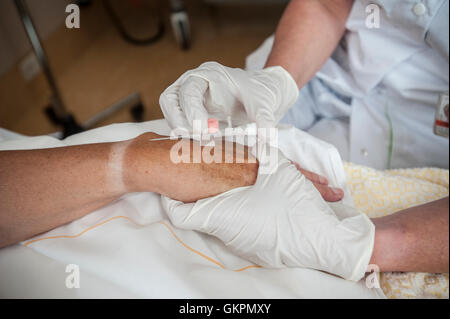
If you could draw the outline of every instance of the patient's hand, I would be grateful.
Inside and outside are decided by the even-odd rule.
[[[201,163],[194,163],[192,153],[194,145],[199,146],[198,142],[187,140],[174,140],[150,141],[150,139],[160,138],[161,136],[154,133],[146,133],[134,139],[128,149],[125,157],[126,179],[127,186],[133,191],[147,191],[151,190],[174,199],[186,202],[192,202],[223,193],[234,188],[253,185],[256,181],[258,166],[257,160],[251,155],[245,146],[241,150],[233,146],[234,151],[228,150],[223,146],[223,163],[205,163],[202,159]],[[170,153],[176,143],[184,143],[186,149],[191,149],[190,163],[174,163],[170,157]],[[225,157],[226,149],[233,159],[233,163],[225,163]],[[216,148],[211,149],[212,154]]]
[[[198,146],[198,142],[185,140],[174,140],[151,141],[149,140],[162,137],[154,133],[146,133],[134,139],[128,149],[125,159],[125,180],[131,192],[154,191],[171,198],[186,202],[192,202],[223,193],[234,188],[253,185],[257,180],[258,165],[257,161],[249,152],[248,147],[225,147],[224,141],[222,145],[222,163],[209,163],[202,162],[193,164],[192,152],[194,145]],[[302,169],[296,165],[306,178],[310,179],[326,201],[339,201],[344,197],[342,190],[329,187],[326,179],[316,174]],[[176,143],[185,143],[187,149],[191,149],[190,163],[174,163],[169,156],[171,151]],[[225,155],[233,159],[232,163],[225,163]],[[214,152],[217,147],[210,150]]]
[[[315,187],[320,193],[325,200],[329,202],[334,202],[342,200],[344,198],[344,194],[343,190],[338,188],[330,187],[328,180],[324,177],[309,171],[303,169],[296,163],[294,163],[298,170],[308,179],[312,182]]]

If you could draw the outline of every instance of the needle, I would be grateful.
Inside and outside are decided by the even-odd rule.
[[[184,137],[180,136],[178,137],[167,137],[159,138],[151,139],[148,141],[157,141],[172,140],[183,138]]]

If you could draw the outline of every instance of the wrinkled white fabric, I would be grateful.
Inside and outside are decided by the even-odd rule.
[[[230,116],[234,127],[254,122],[260,127],[275,127],[286,112],[298,98],[298,87],[290,74],[281,67],[273,67],[257,71],[248,71],[226,67],[216,62],[208,62],[203,64],[198,68],[187,72],[163,92],[160,98],[160,105],[166,119],[172,128],[192,129],[194,120],[200,120],[203,128],[207,127],[207,118],[215,118],[225,123]]]
[[[235,255],[221,242],[215,238],[198,232],[178,229],[171,224],[161,205],[160,195],[151,193],[127,194],[115,202],[77,220],[30,239],[34,240],[45,239],[25,246],[26,241],[0,250],[0,298],[7,298],[178,298],[385,298],[382,289],[368,289],[364,280],[354,283],[320,271],[301,268],[267,269],[244,268],[252,264],[246,260]],[[345,172],[336,150],[325,143],[318,141],[297,129],[287,128],[280,131],[279,138],[280,150],[307,169],[315,171],[327,177],[334,187],[345,187]],[[170,128],[164,120],[149,122],[115,124],[74,135],[62,141],[47,136],[7,138],[0,145],[0,150],[45,148],[79,144],[109,142],[129,139],[149,131],[164,135],[169,134]],[[73,263],[80,267],[80,289],[66,289],[65,281],[68,275],[65,267]],[[351,199],[346,186],[344,202],[351,204]],[[60,235],[75,236],[70,238],[43,239]],[[221,264],[212,263],[212,259]],[[170,227],[172,233],[163,223]]]
[[[292,163],[279,152],[277,161],[272,161],[270,173],[261,171],[261,163],[256,183],[252,186],[235,189],[215,197],[188,204],[162,197],[162,203],[172,223],[178,228],[200,231],[219,238],[235,253],[259,265],[272,268],[301,267],[322,270],[342,277],[349,280],[358,281],[364,276],[373,250],[375,227],[367,216],[350,207],[340,207],[336,212],[344,212],[345,216],[337,216],[333,210],[323,199],[312,183],[302,175]],[[265,159],[270,152],[279,151],[263,144],[256,150],[259,162],[271,162]]]

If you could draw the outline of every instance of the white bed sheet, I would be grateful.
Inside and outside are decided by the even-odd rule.
[[[196,232],[177,229],[171,224],[160,204],[160,196],[152,193],[127,194],[119,200],[80,219],[18,244],[0,250],[0,298],[385,298],[382,289],[367,289],[364,279],[357,283],[350,282],[322,272],[308,269],[283,269],[279,270],[258,268],[247,261],[234,255],[219,241],[212,237]],[[344,170],[336,149],[294,128],[285,128],[280,131],[280,148],[289,158],[298,162],[305,168],[320,173],[328,178],[333,185],[344,188],[346,194],[344,202],[351,205],[352,201],[347,188]],[[0,150],[42,148],[89,143],[106,142],[129,139],[147,131],[168,134],[169,129],[164,119],[140,124],[130,123],[116,124],[75,135],[61,141],[47,136],[37,137],[14,136],[13,140],[0,138]],[[80,288],[67,289],[65,282],[68,275],[65,271],[68,264],[77,264],[80,269]]]

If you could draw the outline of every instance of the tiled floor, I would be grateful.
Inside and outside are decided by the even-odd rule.
[[[123,41],[99,4],[82,12],[85,18],[82,22],[80,33],[69,33],[64,27],[47,41],[46,46],[66,104],[81,123],[99,111],[133,92],[140,92],[146,108],[145,120],[155,119],[162,117],[158,102],[161,92],[187,70],[195,67],[206,61],[214,60],[229,66],[243,67],[246,56],[259,46],[266,37],[273,33],[284,6],[279,5],[262,7],[234,6],[209,8],[198,3],[191,4],[190,13],[193,36],[192,48],[186,52],[179,50],[169,28],[161,41],[149,46],[134,46]],[[35,135],[53,132],[58,129],[51,125],[43,113],[50,94],[42,74],[28,84],[23,80],[17,66],[0,79],[0,126],[24,134]],[[115,122],[132,121],[128,112],[124,111],[109,118],[102,125]]]

